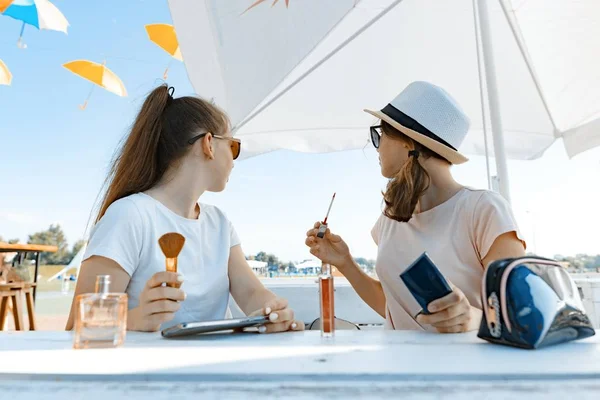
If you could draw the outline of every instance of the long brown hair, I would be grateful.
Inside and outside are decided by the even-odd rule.
[[[194,97],[173,98],[169,92],[169,87],[165,84],[154,89],[146,98],[137,116],[129,133],[115,154],[105,184],[106,188],[96,220],[98,222],[112,203],[131,194],[146,191],[157,184],[171,165],[179,160],[189,149],[188,141],[196,134],[204,132],[223,134],[228,129],[229,121],[225,113],[207,101]]]
[[[392,138],[401,140],[407,143],[409,150],[416,150],[419,156],[417,157],[411,156],[394,177],[389,180],[385,192],[383,192],[385,207],[383,212],[386,217],[402,222],[406,222],[410,220],[420,199],[428,188],[430,184],[430,175],[418,161],[419,157],[426,159],[431,157],[443,160],[445,159],[407,136],[384,121],[381,121],[382,133]]]

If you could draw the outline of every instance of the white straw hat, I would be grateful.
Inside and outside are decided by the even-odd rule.
[[[444,89],[427,82],[418,81],[410,84],[394,99],[380,111],[374,111],[366,109],[364,111],[386,122],[407,136],[441,156],[453,164],[463,164],[469,159],[457,151],[469,130],[470,120],[455,100]]]

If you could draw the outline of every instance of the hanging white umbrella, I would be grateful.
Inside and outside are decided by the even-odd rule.
[[[445,88],[458,100],[472,120],[472,129],[460,151],[469,154],[486,154],[483,115],[488,115],[488,99],[492,100],[492,116],[503,133],[496,136],[496,150],[490,133],[489,148],[499,153],[500,158],[533,159],[540,156],[557,138],[563,138],[567,153],[572,156],[600,144],[600,59],[596,54],[600,44],[600,3],[596,0],[567,1],[517,0],[338,0],[329,2],[320,0],[290,1],[289,7],[270,7],[268,2],[246,10],[256,1],[236,0],[222,2],[187,0],[169,0],[170,8],[188,73],[197,94],[214,100],[230,114],[238,136],[244,139],[243,158],[282,148],[310,152],[336,151],[362,147],[367,141],[367,127],[374,121],[361,110],[366,107],[382,107],[412,80],[427,80]],[[476,28],[477,4],[490,7],[485,12],[481,30]],[[478,66],[485,60],[487,77]]]
[[[29,25],[38,29],[60,31],[66,34],[69,26],[68,21],[57,7],[47,0],[0,0],[0,14],[7,16],[22,22],[22,25],[19,38],[17,43],[19,47],[24,48],[28,47],[23,42],[23,37],[25,25]]]

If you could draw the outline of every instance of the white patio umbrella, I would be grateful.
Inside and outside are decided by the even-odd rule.
[[[83,258],[85,254],[87,243],[86,243],[73,258],[70,263],[52,277],[48,278],[47,282],[49,282],[61,276],[71,269],[76,269],[75,276],[78,277],[81,265],[83,261]]]
[[[472,120],[472,129],[460,150],[467,154],[495,153],[501,191],[508,197],[505,158],[532,159],[538,157],[558,138],[563,138],[568,155],[572,156],[600,144],[600,41],[600,3],[596,0],[334,0],[290,0],[288,8],[282,3],[261,2],[252,8],[253,0],[170,0],[169,4],[188,74],[196,92],[226,109],[236,129],[236,135],[244,140],[243,158],[279,149],[288,149],[309,152],[329,152],[364,147],[372,118],[361,111],[366,107],[382,107],[412,80],[427,80],[445,88],[458,100]],[[491,124],[494,132],[484,133]]]

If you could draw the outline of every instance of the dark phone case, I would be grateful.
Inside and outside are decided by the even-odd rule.
[[[452,290],[445,278],[426,253],[424,253],[399,276],[403,281],[415,299],[422,308],[421,314],[430,314],[427,309],[428,304],[451,293]]]

